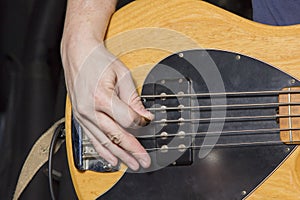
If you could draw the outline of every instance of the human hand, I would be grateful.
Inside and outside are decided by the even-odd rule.
[[[113,165],[117,165],[119,158],[133,170],[137,170],[140,164],[144,168],[149,167],[151,162],[150,158],[146,151],[132,134],[126,131],[125,128],[132,128],[145,125],[153,119],[153,115],[145,109],[137,93],[129,71],[117,58],[107,51],[103,43],[98,43],[94,41],[87,44],[80,49],[69,46],[62,42],[62,59],[65,72],[67,86],[72,104],[73,114],[81,125],[84,131],[91,141],[99,155]]]

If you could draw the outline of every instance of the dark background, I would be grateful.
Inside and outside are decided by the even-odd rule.
[[[60,41],[63,27],[64,15],[66,4],[66,0],[0,0],[0,25],[1,29],[0,34],[0,151],[1,155],[0,168],[0,199],[11,199],[20,170],[31,147],[40,135],[56,121],[64,116],[65,88],[62,68],[59,51]],[[54,169],[58,171],[61,175],[54,181],[56,194],[61,199],[75,199],[73,188],[69,177],[66,159],[65,149],[63,147],[55,157]],[[20,199],[50,199],[50,195],[48,187],[47,170],[47,166],[44,166],[35,177]],[[207,0],[207,1],[247,18],[252,19],[251,0]],[[119,8],[131,1],[129,0],[119,1],[118,9]]]

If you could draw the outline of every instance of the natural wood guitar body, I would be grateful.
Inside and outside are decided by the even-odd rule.
[[[148,72],[158,62],[172,53],[188,49],[199,48],[226,50],[241,53],[268,63],[300,80],[300,25],[281,27],[267,26],[247,20],[204,2],[195,0],[138,0],[117,11],[113,16],[107,34],[107,48],[122,60],[124,64],[130,68],[137,86],[141,87]],[[300,150],[298,147],[275,172],[251,194],[246,199],[300,199]],[[71,139],[71,104],[67,98],[66,113],[66,124],[68,157],[71,175],[79,199],[94,199],[110,189],[125,173],[127,167],[123,166],[123,170],[115,173],[97,173],[88,171],[82,172],[76,169],[73,162]]]

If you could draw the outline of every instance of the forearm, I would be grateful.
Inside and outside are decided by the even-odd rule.
[[[106,30],[112,14],[115,10],[117,0],[68,0],[64,29],[63,35],[61,43],[61,52],[62,60],[69,88],[72,87],[74,79],[78,73],[79,70],[86,57],[91,51],[95,47],[103,42],[105,35]]]
[[[64,38],[80,39],[89,38],[95,38],[101,41],[104,39],[105,34],[108,23],[112,14],[115,10],[117,0],[68,0],[68,4],[66,14],[64,32]]]

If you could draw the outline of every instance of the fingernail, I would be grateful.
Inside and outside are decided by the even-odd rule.
[[[139,159],[139,161],[143,168],[148,168],[149,167],[151,162],[149,161],[151,160],[146,159],[148,160],[143,159]]]
[[[148,114],[144,116],[147,120],[152,121],[154,119],[154,115],[150,112],[148,110]]]
[[[139,169],[139,165],[134,163],[128,163],[128,166],[131,170],[136,171]]]
[[[154,115],[149,111],[145,108],[143,106],[141,110],[142,111],[142,115],[145,119],[146,118],[151,121],[152,120],[154,119]]]
[[[143,118],[143,120],[147,126],[154,118],[154,115],[153,114],[149,112],[148,115],[144,115]]]
[[[148,125],[148,124],[152,121],[147,118],[143,117],[141,119],[141,125],[144,126]]]
[[[111,164],[111,165],[115,167],[116,165],[117,167],[118,161],[110,159],[106,161]]]

